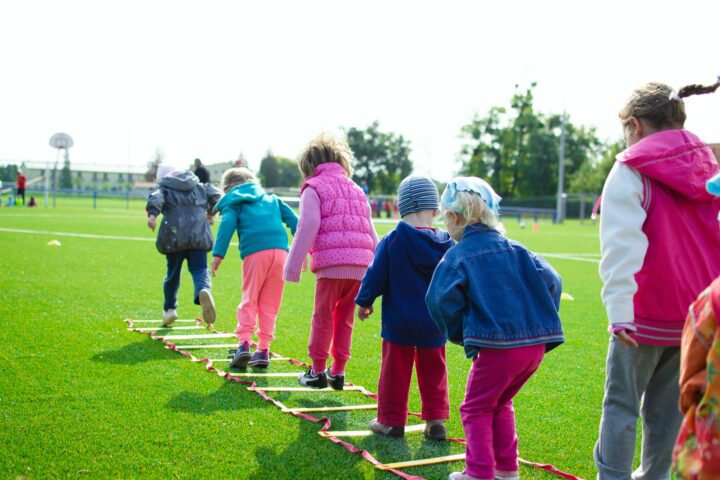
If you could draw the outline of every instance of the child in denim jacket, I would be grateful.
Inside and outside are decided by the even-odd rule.
[[[474,177],[457,177],[449,183],[442,196],[441,206],[448,232],[459,243],[449,250],[436,268],[426,298],[427,305],[433,319],[451,342],[464,346],[467,357],[474,360],[467,382],[465,399],[460,409],[467,442],[465,471],[452,473],[449,479],[460,480],[483,479],[518,479],[518,444],[512,399],[538,368],[546,352],[565,341],[558,314],[562,280],[549,264],[517,242],[507,239],[503,234],[504,229],[498,219],[500,198],[485,181]]]

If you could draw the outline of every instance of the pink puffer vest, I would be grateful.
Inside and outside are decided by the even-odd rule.
[[[318,166],[314,175],[308,178],[301,187],[301,193],[310,186],[316,192],[320,200],[321,210],[321,225],[311,251],[311,271],[315,272],[328,267],[347,265],[368,267],[374,256],[374,244],[371,232],[373,227],[370,223],[370,208],[366,197],[361,189],[346,174],[342,166],[336,163],[326,163]]]

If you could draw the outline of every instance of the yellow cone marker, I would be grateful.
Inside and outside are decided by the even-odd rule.
[[[561,300],[572,301],[574,301],[574,297],[568,293],[564,292],[561,295]]]
[[[60,242],[57,240],[52,240],[48,242],[47,246],[61,246],[61,242]]]

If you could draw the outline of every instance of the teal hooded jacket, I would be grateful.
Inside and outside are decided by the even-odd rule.
[[[289,228],[294,236],[297,227],[298,217],[292,209],[275,195],[268,194],[257,184],[253,182],[248,182],[234,187],[224,196],[220,199],[215,208],[221,213],[222,217],[212,254],[221,257],[225,256],[230,242],[234,233],[238,233],[240,255],[242,259],[252,254],[263,250],[276,249],[288,250],[288,238],[286,229],[283,223]]]

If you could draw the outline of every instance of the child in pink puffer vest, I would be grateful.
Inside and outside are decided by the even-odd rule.
[[[301,385],[313,388],[325,388],[329,385],[336,390],[344,389],[345,367],[349,359],[354,321],[354,300],[365,272],[372,260],[378,239],[371,221],[371,210],[367,199],[361,188],[350,179],[353,154],[345,140],[325,134],[313,139],[298,157],[299,168],[306,180],[301,187],[299,223],[285,267],[284,277],[287,282],[298,282],[308,251],[311,256],[311,271],[316,274],[315,302],[308,348],[313,367],[297,378]],[[331,366],[326,365],[330,353],[334,357]]]

